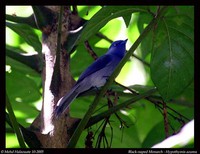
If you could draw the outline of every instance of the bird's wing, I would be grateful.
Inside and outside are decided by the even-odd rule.
[[[104,55],[99,58],[84,71],[79,78],[76,84],[77,84],[81,81],[86,77],[94,73],[110,64],[110,63],[112,60],[112,56],[110,55]]]

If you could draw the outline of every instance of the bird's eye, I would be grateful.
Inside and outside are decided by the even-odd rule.
[[[117,43],[113,44],[113,46],[115,47],[119,44]]]

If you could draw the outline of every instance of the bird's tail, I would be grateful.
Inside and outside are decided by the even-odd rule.
[[[73,102],[74,99],[78,96],[79,92],[76,91],[76,87],[74,87],[70,92],[61,98],[58,102],[56,107],[54,111],[54,116],[57,117],[58,117],[67,109],[71,102]]]

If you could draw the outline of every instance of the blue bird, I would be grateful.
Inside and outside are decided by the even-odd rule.
[[[56,117],[60,116],[68,107],[78,95],[82,93],[91,89],[96,89],[103,86],[106,82],[109,76],[112,74],[116,67],[124,56],[125,55],[127,38],[126,40],[119,40],[112,43],[106,54],[102,56],[92,63],[80,76],[78,80],[71,90],[64,96],[59,100],[56,107],[54,112],[55,116]]]

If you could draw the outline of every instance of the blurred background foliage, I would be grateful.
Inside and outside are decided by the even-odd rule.
[[[41,32],[24,24],[15,25],[11,22],[6,24],[6,91],[18,122],[24,127],[28,127],[39,113],[42,105],[42,89],[41,70],[36,70],[33,65],[38,65],[38,60],[32,61],[33,67],[30,67],[25,59],[36,54],[41,54]],[[106,146],[106,140],[110,143],[112,148],[142,148],[151,147],[165,139],[165,135],[164,122],[162,112],[152,103],[143,99],[131,105],[127,108],[117,113],[124,123],[120,122],[116,116],[112,115],[110,119],[110,125],[106,125],[105,132],[106,138],[104,138],[105,145],[101,143],[101,147]],[[150,62],[151,58],[156,58],[151,54],[152,48],[152,36],[153,32],[151,32],[137,49],[134,54],[140,58],[139,60],[133,56],[125,65],[116,79],[116,81],[126,86],[132,86],[132,89],[139,91],[145,90],[145,87],[151,86],[155,86],[152,77],[157,78],[150,71]],[[134,13],[126,16],[115,18],[111,20],[98,31],[113,41],[128,38],[127,51],[153,17],[150,13]],[[192,121],[194,117],[194,86],[192,77],[190,84],[185,86],[181,93],[173,97],[173,101],[168,100],[166,104]],[[77,48],[71,55],[70,69],[73,76],[77,81],[79,76],[94,60],[88,53],[83,43],[79,43]],[[94,96],[88,97],[79,97],[72,103],[70,113],[72,117],[82,118],[91,102],[94,98]],[[110,45],[109,41],[94,34],[88,40],[91,46],[98,56],[104,55]],[[97,145],[102,125],[102,120],[83,132],[77,145],[78,148],[85,148],[85,139],[89,132],[93,132],[94,136],[93,142],[93,146]],[[6,6],[6,13],[15,16],[27,17],[33,13],[31,6]],[[103,7],[99,6],[78,6],[78,13],[82,18],[89,20]],[[6,129],[6,148],[19,148],[17,139],[11,127],[5,121]],[[183,124],[172,116],[168,115],[168,119],[170,124],[170,135],[179,131]],[[107,110],[106,103],[107,101],[104,97],[99,105],[97,113]],[[188,70],[193,68],[192,64],[189,62],[183,65],[187,70],[180,75],[184,78]],[[130,96],[126,95],[119,96],[118,103],[124,102]],[[149,10],[155,13],[158,7],[152,5]],[[122,90],[114,84],[111,89]],[[157,65],[161,66],[158,70],[162,71],[162,67],[159,62],[155,60]],[[181,15],[173,17],[178,20],[182,20]],[[27,56],[25,58],[15,54],[16,53]],[[162,23],[157,29],[163,29]],[[165,34],[158,34],[158,39]],[[171,8],[172,12],[180,7],[175,8]],[[183,5],[181,9],[188,10]],[[174,115],[174,111],[168,110]],[[193,48],[184,46],[183,48]],[[190,27],[194,26],[192,22]],[[192,12],[186,12],[191,14],[192,17]],[[192,6],[189,10],[193,10]],[[186,120],[185,123],[190,122]],[[177,36],[183,38],[183,36]],[[158,53],[154,55],[160,55]],[[176,116],[180,118],[177,114]]]

